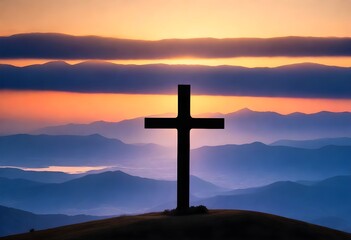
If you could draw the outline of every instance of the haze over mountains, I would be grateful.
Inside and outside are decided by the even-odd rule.
[[[225,130],[192,130],[191,134],[192,138],[191,147],[194,148],[209,145],[238,144],[248,143],[258,141],[266,143],[271,143],[282,139],[297,140],[304,140],[324,138],[351,137],[351,113],[347,112],[333,113],[335,112],[321,112],[313,114],[296,113],[285,115],[272,112],[257,112],[247,109],[243,109],[239,111],[227,114],[205,114],[202,116],[213,117],[225,117]],[[101,121],[88,124],[71,124],[40,129],[32,133],[39,134],[62,135],[82,135],[99,134],[106,137],[119,139],[127,143],[154,143],[162,145],[175,145],[175,130],[144,130],[143,117],[114,123]]]
[[[351,146],[327,146],[315,149],[308,149],[283,146],[271,146],[257,142],[252,144],[236,145],[227,145],[197,148],[191,151],[191,172],[195,175],[224,187],[237,188],[258,186],[284,180],[317,180],[338,175],[350,174],[351,164]],[[135,145],[125,144],[117,140],[104,138],[98,135],[82,136],[64,135],[60,136],[38,135],[13,135],[0,137],[0,148],[2,153],[0,157],[0,163],[4,166],[33,167],[62,166],[104,166],[108,169],[118,169],[141,176],[162,179],[175,179],[176,167],[176,153],[169,149],[155,145]]]
[[[270,213],[314,223],[345,231],[351,231],[351,215],[350,217],[351,208],[350,204],[351,200],[351,175],[346,176],[340,176],[327,179],[308,186],[293,182],[279,182],[266,186],[239,192],[232,192],[233,195],[219,196],[199,201],[198,204],[203,204],[211,208],[226,209],[240,209],[251,210]]]
[[[36,182],[55,183],[60,183],[80,177],[84,175],[85,174],[68,174],[63,172],[43,171],[32,171],[6,167],[2,167],[1,169],[0,167],[0,177],[2,178],[13,179],[23,179],[32,181]]]
[[[146,212],[150,209],[162,204],[168,203],[175,208],[176,190],[176,182],[143,178],[126,174],[120,171],[113,172],[105,172],[97,174],[92,174],[61,183],[56,184],[41,182],[34,182],[30,180],[0,178],[0,205],[17,208],[37,213],[55,213],[76,214],[107,215],[142,212]],[[205,181],[193,176],[191,178],[191,189],[192,199],[196,201],[200,197],[205,197],[214,196],[228,190]]]
[[[291,147],[265,145],[259,142],[255,143],[242,145],[230,145],[207,147],[192,150],[191,155],[192,159],[190,164],[193,174],[222,186],[234,188],[244,188],[257,186],[283,180],[297,181],[298,180],[317,180],[338,175],[351,174],[351,146],[328,146],[318,149],[303,149]]]
[[[86,213],[102,215],[120,214],[134,212],[146,212],[157,209],[162,210],[166,207],[175,207],[176,182],[156,180],[128,175],[119,171],[93,174],[58,184],[33,182],[28,180],[0,178],[0,204],[37,213],[60,213],[79,214]],[[350,187],[351,175],[346,175],[331,178],[307,184],[286,181],[282,181],[260,187],[237,190],[223,189],[195,177],[191,177],[192,204],[198,205],[203,204],[213,209],[239,209],[259,211],[276,214],[322,225],[345,231],[351,231],[350,203],[351,197]],[[22,219],[20,223],[29,221],[24,219],[40,218],[36,216],[29,216],[19,211],[12,210],[13,218]],[[63,216],[56,217],[52,216],[53,222],[57,227],[61,224],[60,219],[70,219]],[[83,217],[78,219],[88,219]]]
[[[346,146],[351,146],[351,138],[347,137],[342,137],[338,138],[325,138],[309,140],[279,140],[269,145],[276,146],[289,146],[293,147],[302,148],[314,149],[324,147],[329,145]]]
[[[82,165],[91,166],[112,166],[125,163],[131,166],[139,160],[146,161],[150,158],[158,159],[168,154],[168,149],[154,144],[135,145],[131,144],[126,144],[116,139],[108,139],[97,134],[86,136],[62,135],[58,136],[44,135],[35,135],[20,134],[0,137],[0,150],[2,153],[0,159],[0,164],[4,166],[39,167],[56,166],[78,166]]]

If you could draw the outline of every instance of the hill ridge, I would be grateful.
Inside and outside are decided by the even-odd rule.
[[[265,239],[276,240],[280,239],[295,240],[326,239],[331,240],[344,240],[351,239],[351,235],[343,232],[299,221],[264,213],[249,211],[227,210],[210,210],[209,214],[204,215],[172,216],[166,216],[160,213],[151,213],[140,215],[119,217],[66,226],[57,228],[7,237],[2,239],[7,240],[45,239],[48,240],[88,239],[92,240],[99,239],[162,239],[243,239],[249,240],[258,239]]]

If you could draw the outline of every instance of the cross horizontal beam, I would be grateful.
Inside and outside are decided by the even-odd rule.
[[[145,118],[145,128],[177,128],[178,124],[178,120],[175,118]]]
[[[187,121],[188,124],[190,129],[194,128],[195,129],[224,129],[224,119],[202,118],[189,118]],[[181,122],[183,122],[178,118],[145,118],[145,128],[159,128],[165,129],[170,128],[174,129],[174,128],[178,129],[182,128]]]
[[[196,129],[224,129],[224,119],[222,118],[214,119],[216,118],[191,118],[190,127]]]

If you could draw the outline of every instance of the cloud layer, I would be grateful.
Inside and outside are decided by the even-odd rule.
[[[100,62],[87,62],[74,65],[69,65],[63,62],[52,62],[47,64],[22,67],[17,67],[6,65],[0,65],[0,90],[45,90],[79,92],[98,93],[136,93],[165,94],[176,93],[177,84],[192,84],[192,93],[198,94],[221,95],[252,96],[303,97],[312,98],[336,98],[351,99],[351,68],[332,67],[314,64],[301,64],[272,68],[250,68],[227,66],[212,67],[208,66],[166,65],[122,65]]]
[[[37,59],[159,59],[183,57],[211,58],[247,57],[288,56],[292,57],[311,56],[351,56],[351,38],[329,38],[307,37],[292,37],[270,38],[265,39],[255,38],[215,39],[210,38],[194,39],[172,39],[155,41],[133,40],[100,37],[94,36],[74,36],[61,34],[47,33],[33,33],[31,34],[20,34],[7,37],[0,37],[0,59],[34,58]]]

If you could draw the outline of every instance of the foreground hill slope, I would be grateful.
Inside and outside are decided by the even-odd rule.
[[[34,214],[30,212],[24,211],[17,209],[5,207],[0,205],[0,236],[2,236],[27,232],[31,229],[44,229],[71,224],[101,219],[103,217],[99,217],[83,215],[69,216],[60,214],[42,215]]]
[[[273,215],[247,211],[227,210],[213,210],[207,215],[177,216],[166,216],[159,213],[154,213],[142,215],[120,217],[72,225],[42,231],[7,237],[3,239],[14,240],[43,239],[49,240],[88,239],[92,240],[97,239],[102,239],[106,240],[113,239],[221,239],[243,239],[247,240],[256,239],[268,239],[272,240],[279,239],[292,240],[296,239],[301,240],[321,239],[336,240],[342,240],[351,239],[351,235],[349,234],[326,228]]]

